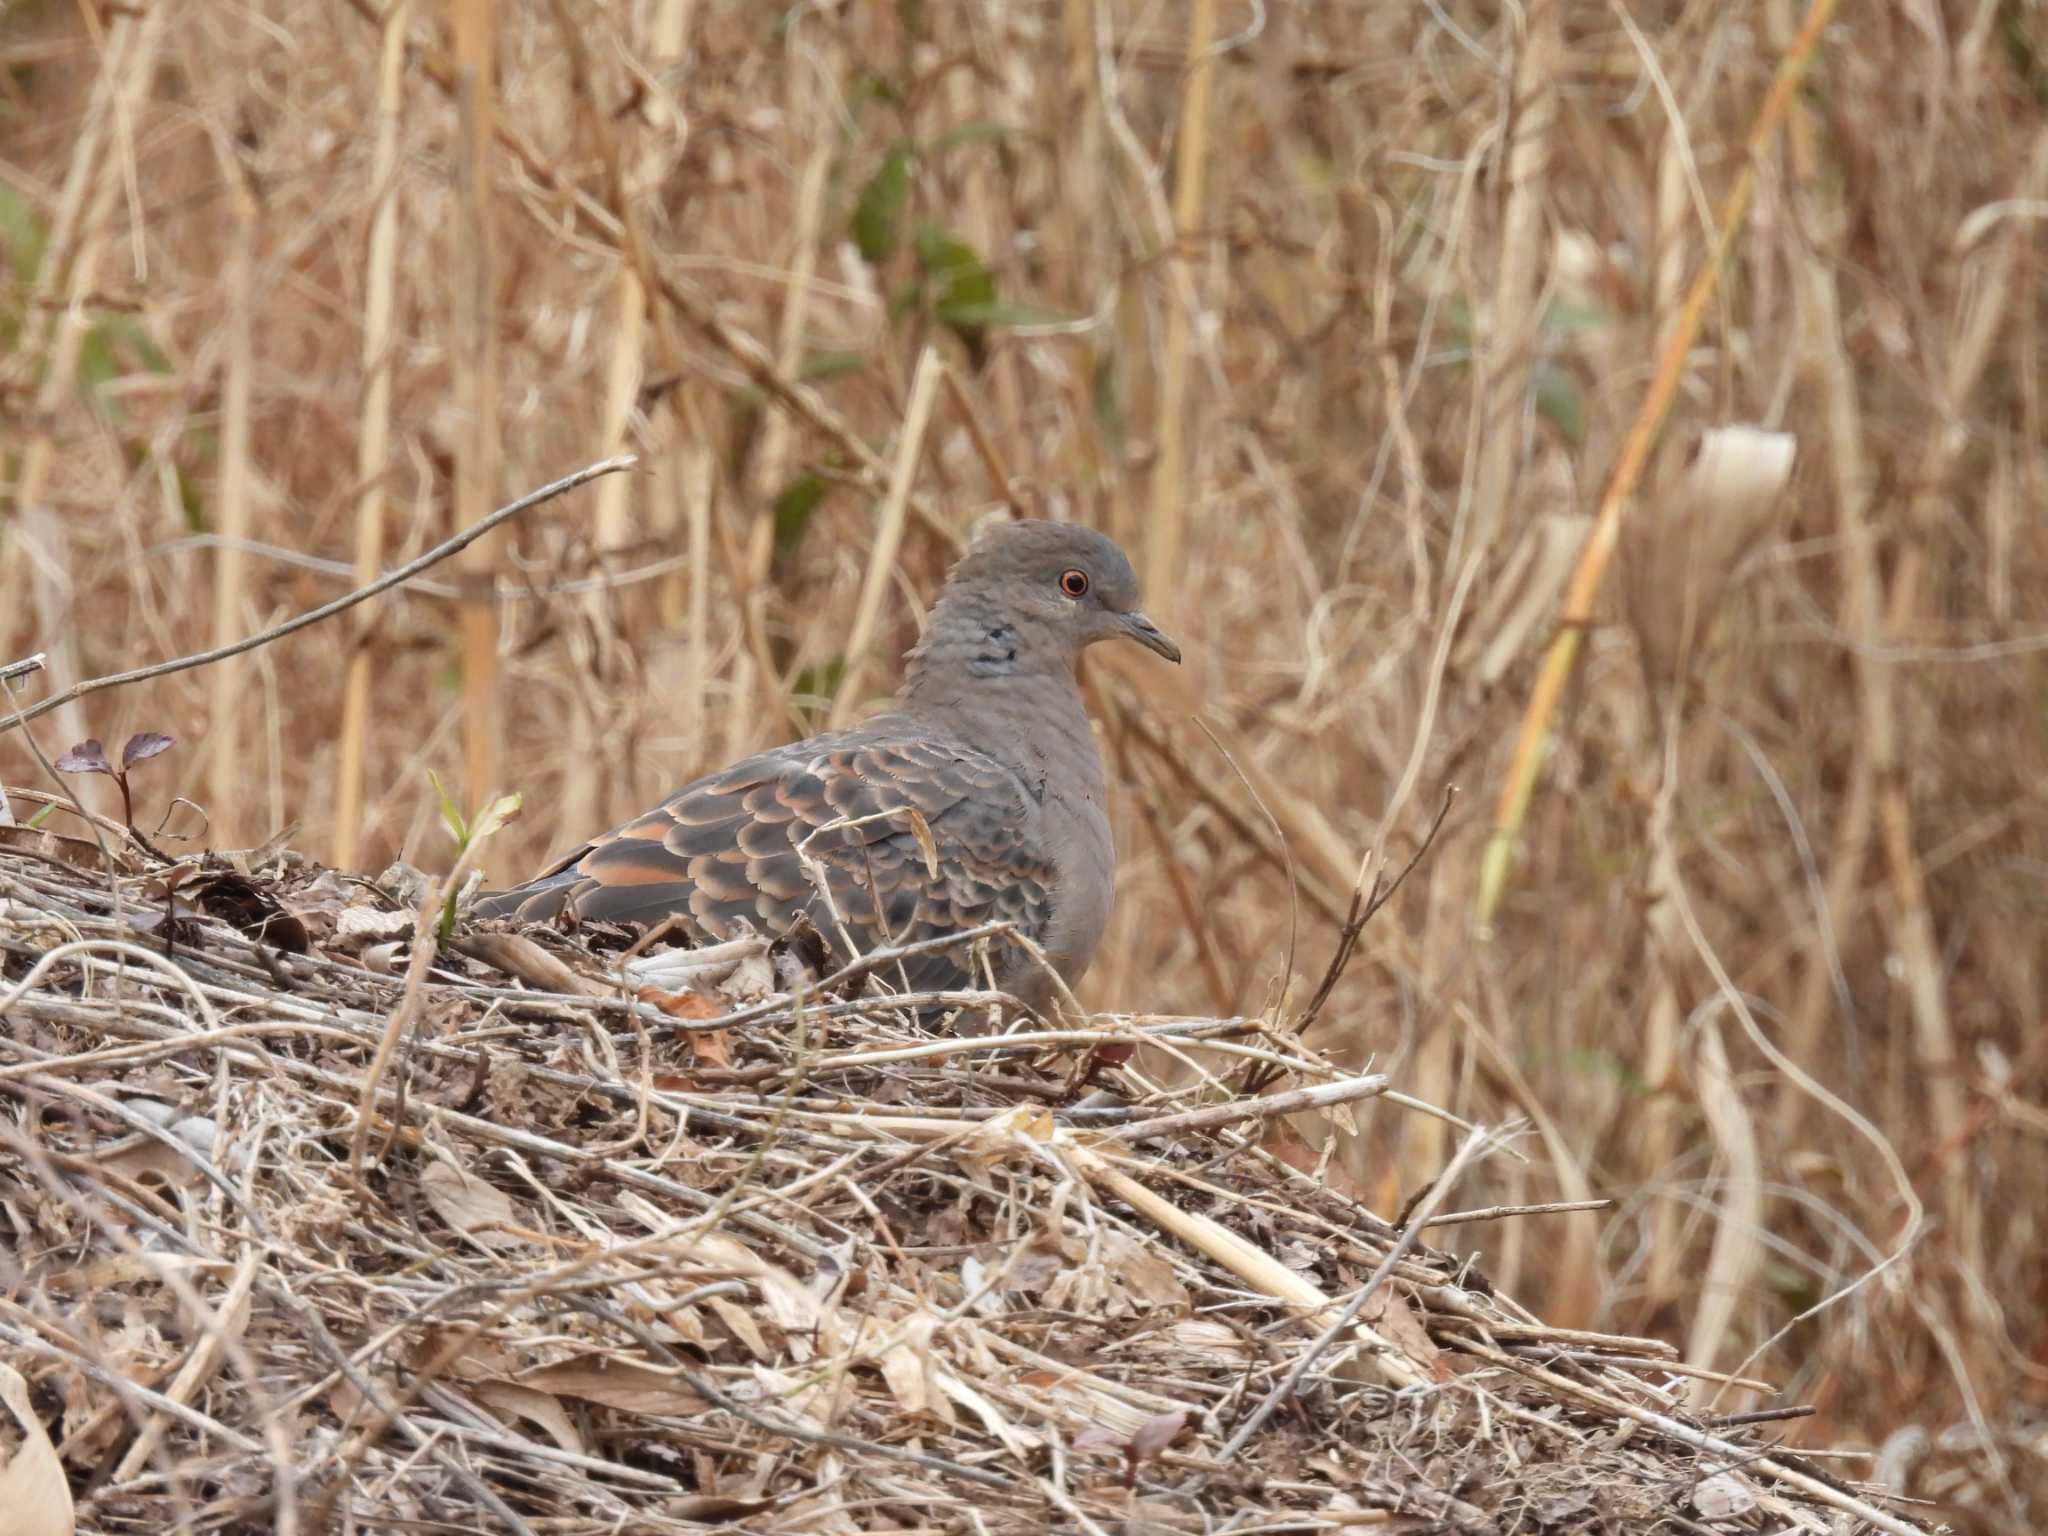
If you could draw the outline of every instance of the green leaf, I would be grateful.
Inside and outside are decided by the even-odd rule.
[[[1093,412],[1097,426],[1114,455],[1121,455],[1126,441],[1126,428],[1120,377],[1114,353],[1106,350],[1097,357],[1091,382]]]
[[[1005,143],[1017,132],[1009,125],[991,120],[978,120],[960,125],[942,134],[930,143],[930,151],[935,154],[956,148],[986,143]]]
[[[932,308],[941,322],[956,333],[971,351],[978,353],[987,322],[983,317],[997,305],[997,279],[975,249],[932,222],[919,223],[914,237],[918,261],[937,291]]]
[[[439,798],[441,819],[457,845],[458,851],[466,847],[469,835],[466,822],[460,810],[436,774],[429,769],[429,778]]]
[[[792,552],[800,542],[810,520],[825,496],[829,485],[821,476],[807,471],[783,490],[772,503],[775,557],[780,559]]]
[[[932,221],[922,220],[916,227],[914,245],[920,268],[941,288],[940,303],[992,303],[996,296],[995,278],[975,249]]]
[[[1454,296],[1444,302],[1440,312],[1440,322],[1445,330],[1460,346],[1469,348],[1473,339],[1473,318],[1470,304],[1461,296]]]
[[[1553,422],[1572,444],[1577,445],[1583,442],[1586,430],[1585,404],[1577,380],[1567,371],[1546,360],[1535,364],[1532,381],[1538,411]]]
[[[838,350],[807,352],[799,364],[798,378],[805,383],[828,380],[843,374],[862,372],[866,366],[866,357],[858,351]]]
[[[1000,300],[983,303],[943,301],[940,307],[941,317],[950,325],[991,328],[1031,327],[1073,323],[1077,317],[1052,309],[1021,303]]]
[[[106,396],[105,389],[121,372],[108,330],[99,324],[88,327],[81,339],[76,364],[76,374],[80,396],[109,421],[120,421],[121,413],[117,404]]]
[[[1543,317],[1543,329],[1553,332],[1573,332],[1595,329],[1608,323],[1608,316],[1602,309],[1594,305],[1568,303],[1560,300],[1551,304]]]
[[[188,530],[197,534],[209,531],[203,499],[197,483],[182,467],[175,467],[175,476],[179,502]]]
[[[892,81],[871,71],[861,70],[856,72],[847,90],[847,104],[850,112],[857,114],[864,105],[873,104],[893,107],[901,105],[902,95]]]
[[[899,242],[902,217],[910,196],[912,149],[909,140],[898,140],[887,152],[880,167],[859,192],[851,220],[852,234],[863,257],[872,264],[879,264],[893,254]]]
[[[9,184],[0,181],[0,246],[4,248],[17,283],[24,289],[31,284],[38,270],[47,241],[47,226],[36,213],[32,204]]]
[[[110,341],[134,353],[148,372],[161,375],[170,373],[170,361],[143,325],[131,315],[112,315],[99,322]]]

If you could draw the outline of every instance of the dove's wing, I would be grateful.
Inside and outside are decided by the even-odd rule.
[[[742,925],[777,935],[806,914],[838,951],[845,946],[798,849],[818,868],[851,937],[860,950],[929,938],[1003,919],[1035,941],[1047,933],[1056,871],[1036,844],[1037,808],[1013,773],[990,756],[960,743],[904,731],[882,719],[846,736],[816,738],[757,755],[679,790],[654,809],[565,856],[528,884],[484,899],[480,912],[542,920],[567,910],[584,919],[650,924],[676,913],[705,939],[731,936]],[[970,985],[966,954],[943,954],[909,968],[913,987]]]

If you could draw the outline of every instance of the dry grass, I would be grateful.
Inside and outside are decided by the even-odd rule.
[[[4,41],[5,465],[0,661],[46,649],[59,683],[185,652],[321,602],[350,584],[363,512],[381,497],[387,567],[509,495],[628,444],[645,460],[621,503],[556,502],[496,544],[496,682],[462,638],[488,591],[448,570],[382,602],[369,628],[362,829],[337,829],[349,630],[317,630],[239,664],[94,698],[35,727],[45,749],[155,727],[185,740],[136,776],[151,817],[178,791],[205,802],[164,834],[246,846],[294,821],[302,846],[445,864],[434,791],[489,755],[530,813],[489,849],[501,877],[700,770],[825,717],[842,676],[875,693],[971,521],[1001,506],[1092,520],[1128,541],[1189,654],[1181,677],[1106,656],[1090,675],[1122,786],[1120,915],[1084,1000],[1164,1015],[1298,1010],[1369,852],[1406,856],[1450,781],[1466,791],[1442,837],[1319,1020],[1315,1044],[1475,1120],[1531,1117],[1530,1161],[1469,1172],[1473,1202],[1622,1195],[1620,1212],[1513,1223],[1466,1239],[1504,1289],[1554,1323],[1660,1334],[1706,1367],[1765,1373],[1820,1411],[1786,1435],[1892,1444],[1885,1474],[1987,1532],[2047,1519],[2048,1033],[2043,1028],[2045,590],[2041,207],[2048,190],[2048,51],[2026,5],[1844,9],[1759,159],[1748,216],[1728,221],[1743,146],[1802,19],[1795,6],[1132,6],[1111,1],[853,8],[501,3],[490,16],[497,133],[467,202],[457,48],[478,7],[411,7],[391,177],[379,171],[381,9],[277,0],[261,8],[16,6]],[[1580,544],[1717,233],[1730,249],[1629,520],[1672,496],[1701,429],[1741,421],[1793,435],[1799,458],[1775,524],[1734,548],[1675,643],[1602,588],[1558,698],[1498,905],[1475,931],[1494,816]],[[1444,1124],[1366,1110],[1334,1156],[1368,1204],[1390,1214],[1452,1155]],[[912,457],[902,431],[927,346],[951,369]],[[0,781],[42,782],[17,733],[0,736]],[[395,272],[371,233],[383,206],[396,217]]]

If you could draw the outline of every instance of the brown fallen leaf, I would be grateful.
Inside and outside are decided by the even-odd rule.
[[[1395,1345],[1412,1361],[1439,1382],[1451,1380],[1456,1374],[1442,1358],[1442,1352],[1429,1336],[1415,1309],[1393,1284],[1383,1286],[1368,1304],[1362,1320]]]
[[[696,992],[672,992],[650,985],[644,985],[635,990],[637,999],[647,1003],[673,1018],[686,1021],[700,1021],[720,1018],[728,1011],[723,1002]]]
[[[928,874],[933,881],[938,881],[940,874],[940,865],[935,840],[926,819],[917,808],[908,808],[907,813],[913,837],[923,856]]]
[[[591,1402],[626,1412],[671,1415],[702,1413],[712,1406],[677,1377],[610,1356],[590,1355],[519,1373],[516,1383],[533,1389]]]
[[[428,1204],[453,1231],[486,1250],[502,1250],[527,1244],[528,1239],[509,1229],[520,1225],[512,1199],[494,1186],[447,1161],[434,1161],[421,1173],[420,1183]]]
[[[0,1363],[0,1399],[18,1423],[22,1440],[4,1466],[0,1466],[0,1527],[11,1536],[75,1536],[75,1513],[67,1477],[41,1420],[32,1409],[26,1380],[11,1367]]]
[[[523,1419],[539,1427],[563,1450],[576,1454],[586,1454],[586,1448],[572,1421],[555,1394],[507,1380],[486,1380],[475,1385],[474,1394],[479,1401],[503,1414]]]
[[[686,1031],[686,1038],[694,1058],[699,1066],[710,1069],[729,1069],[732,1064],[729,1031],[720,1030]]]

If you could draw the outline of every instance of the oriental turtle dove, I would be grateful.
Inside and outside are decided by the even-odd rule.
[[[772,748],[683,787],[652,810],[570,852],[523,886],[483,898],[481,914],[539,920],[563,916],[648,925],[675,914],[699,940],[728,939],[747,929],[776,936],[807,916],[836,950],[901,945],[1005,919],[1036,944],[1064,980],[1076,982],[1096,953],[1111,907],[1115,860],[1101,762],[1074,673],[1079,652],[1096,641],[1128,638],[1177,663],[1181,653],[1137,608],[1137,581],[1125,554],[1104,535],[1073,525],[1025,520],[988,531],[951,570],[891,709],[859,725]],[[1052,988],[1042,969],[1015,945],[1000,945],[990,955],[996,984],[1031,1006],[1043,1006]],[[905,962],[900,978],[916,991],[974,986],[971,956],[954,949]],[[820,899],[819,879],[829,888],[838,920]]]

